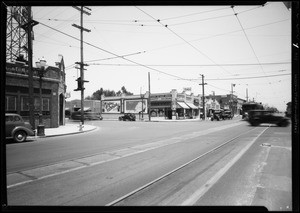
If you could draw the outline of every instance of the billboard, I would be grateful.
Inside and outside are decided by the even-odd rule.
[[[119,99],[118,101],[103,101],[102,104],[102,112],[105,113],[120,113],[121,108],[121,104]]]
[[[144,98],[143,103],[141,99],[138,100],[125,100],[124,103],[124,112],[127,113],[139,113],[143,111],[145,113],[147,113],[147,100],[145,99]]]

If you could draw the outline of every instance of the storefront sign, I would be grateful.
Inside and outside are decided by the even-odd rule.
[[[162,101],[167,100],[171,100],[172,99],[172,95],[170,94],[166,95],[161,95],[151,96],[151,101],[160,101],[161,100]]]

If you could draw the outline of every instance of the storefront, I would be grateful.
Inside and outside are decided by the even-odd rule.
[[[149,93],[147,92],[141,95],[131,95],[127,96],[125,95],[109,97],[101,96],[101,113],[104,120],[107,119],[116,120],[125,113],[131,113],[135,114],[137,118],[147,120],[145,119],[149,119],[148,115],[150,114],[151,120],[178,119],[194,119],[200,117],[200,108],[199,110],[200,95],[196,96],[192,94],[188,95],[184,93],[179,93],[175,90],[170,91],[172,92],[166,93],[157,93],[151,94],[150,99],[150,103],[152,104],[148,105],[149,97]]]
[[[65,74],[63,57],[60,55],[55,67],[53,66],[47,66],[44,76],[42,79],[42,87],[41,91],[42,95],[42,103],[40,103],[40,97],[39,76],[37,68],[33,68],[33,92],[34,114],[35,120],[34,124],[36,128],[39,123],[38,117],[40,106],[42,107],[43,123],[46,127],[57,127],[65,124],[65,94],[66,90],[65,79]],[[27,65],[23,62],[6,62],[6,70],[5,93],[5,112],[10,113],[16,113],[21,115],[25,121],[29,122],[29,87],[28,74],[29,70]]]
[[[172,112],[171,108],[172,100],[172,95],[169,93],[161,93],[157,94],[151,94],[151,111],[150,113],[151,117],[155,118],[172,119]]]

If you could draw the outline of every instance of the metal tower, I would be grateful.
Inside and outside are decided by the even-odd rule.
[[[14,61],[23,54],[24,60],[28,61],[28,34],[26,30],[21,27],[28,23],[28,13],[31,8],[26,6],[10,6],[12,7],[8,7],[7,16],[6,49],[6,61]]]

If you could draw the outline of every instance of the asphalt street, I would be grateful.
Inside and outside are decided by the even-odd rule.
[[[90,121],[89,124],[98,126],[96,130],[84,134],[64,136],[52,138],[42,138],[26,143],[7,145],[7,157],[8,205],[47,205],[90,206],[119,205],[164,206],[190,205],[203,206],[228,206],[253,205],[264,206],[271,210],[291,210],[292,202],[291,193],[292,189],[291,172],[291,127],[282,128],[274,126],[264,125],[257,127],[251,127],[244,121],[236,119],[216,122],[206,121],[180,122],[130,122],[108,121]]]

